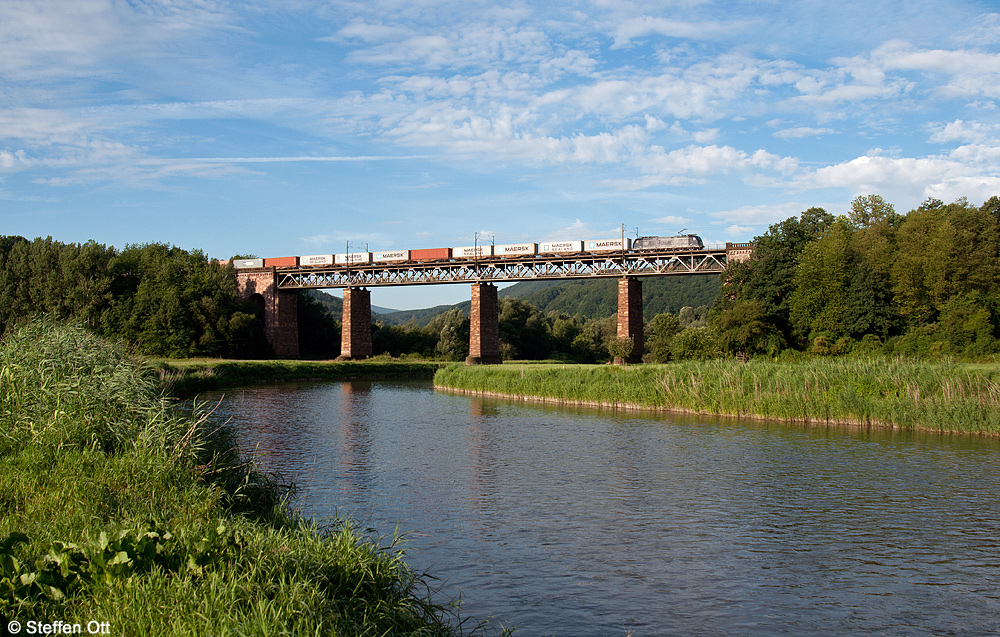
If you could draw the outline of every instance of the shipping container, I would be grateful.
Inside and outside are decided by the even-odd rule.
[[[483,245],[481,246],[476,246],[454,247],[451,250],[453,258],[479,258],[492,256],[492,245]]]
[[[244,268],[260,268],[264,267],[264,260],[260,258],[254,259],[237,259],[233,260],[234,269],[235,268],[243,269]]]
[[[264,267],[277,267],[298,266],[298,256],[293,256],[291,257],[264,258]]]
[[[313,266],[332,265],[334,262],[334,258],[332,254],[328,254],[324,255],[317,255],[299,256],[299,266]]]
[[[539,253],[577,253],[583,251],[583,241],[558,241],[556,242],[545,242],[539,244]]]
[[[406,250],[397,250],[395,251],[374,252],[373,257],[373,261],[378,262],[397,262],[410,260],[410,251]]]
[[[367,252],[363,252],[359,253],[343,253],[334,255],[335,263],[339,265],[358,264],[366,264],[371,262],[371,253]]]
[[[514,244],[494,246],[494,255],[499,257],[516,256],[535,255],[537,252],[537,244],[533,243],[526,244]]]
[[[430,249],[410,250],[410,259],[414,261],[446,260],[451,258],[451,248],[438,248],[434,249]]]
[[[588,240],[584,242],[586,247],[586,251],[591,252],[606,252],[628,250],[630,246],[630,238],[623,239],[617,239]]]

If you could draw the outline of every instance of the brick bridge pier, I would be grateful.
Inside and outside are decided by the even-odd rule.
[[[299,358],[299,349],[297,315],[297,292],[278,290],[276,271],[273,267],[265,270],[236,270],[238,292],[241,298],[254,301],[258,317],[263,320],[264,333],[267,342],[279,358]]]

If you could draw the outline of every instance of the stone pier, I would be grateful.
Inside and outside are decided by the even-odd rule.
[[[634,277],[625,277],[618,280],[618,286],[617,337],[622,338],[632,338],[634,343],[632,353],[624,360],[618,357],[615,358],[615,364],[630,363],[641,363],[644,345],[643,304],[641,280]]]
[[[472,286],[470,316],[470,351],[465,364],[500,364],[498,316],[498,302],[497,289],[492,283],[474,283]]]
[[[372,357],[371,309],[370,291],[362,288],[345,288],[343,292],[343,301],[341,355],[336,360],[358,360]]]
[[[297,314],[297,293],[293,291],[282,291],[277,289],[277,277],[275,267],[263,269],[237,270],[236,276],[238,292],[241,298],[255,300],[258,306],[262,308],[265,339],[276,355],[281,358],[299,358]]]

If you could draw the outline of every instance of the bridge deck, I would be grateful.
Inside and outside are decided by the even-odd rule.
[[[422,262],[355,264],[349,265],[276,267],[277,288],[284,289],[332,288],[419,285],[464,282],[501,282],[598,278],[619,278],[625,276],[644,276],[720,274],[727,264],[727,252],[724,247],[689,251],[670,250],[596,254],[557,255],[551,254],[520,257],[488,257],[475,260],[455,260]]]

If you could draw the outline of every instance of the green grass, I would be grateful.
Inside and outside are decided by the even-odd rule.
[[[512,364],[474,367],[455,365],[440,370],[434,378],[437,387],[464,391],[631,408],[683,410],[698,413],[773,419],[794,422],[811,422],[989,434],[1000,434],[1000,367],[993,365],[964,365],[947,362],[933,363],[882,359],[816,358],[790,363],[756,360],[744,364],[730,359],[657,365],[616,366]]]
[[[0,615],[20,621],[108,622],[113,635],[450,635],[484,632],[485,627],[459,623],[455,606],[433,599],[428,577],[407,567],[399,538],[373,538],[360,533],[349,521],[335,520],[322,527],[293,515],[287,505],[288,490],[236,454],[227,429],[212,429],[204,419],[175,412],[163,396],[156,369],[127,356],[121,349],[80,329],[49,323],[34,323],[6,335],[0,351]]]
[[[322,379],[333,380],[390,378],[431,378],[443,363],[385,360],[341,361],[249,360],[154,360],[160,378],[167,391],[176,396],[189,396],[204,391],[268,382],[285,382]]]

